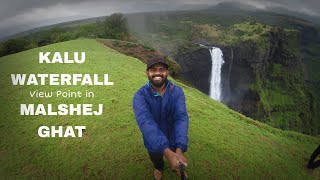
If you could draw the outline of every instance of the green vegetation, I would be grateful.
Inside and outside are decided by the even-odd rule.
[[[0,173],[3,178],[47,178],[54,177],[58,178],[113,179],[143,179],[152,178],[153,168],[143,144],[142,137],[135,121],[131,106],[133,94],[147,81],[145,74],[145,65],[137,59],[123,55],[98,43],[94,40],[83,39],[59,43],[34,49],[0,58],[0,69],[3,77],[0,81],[1,90],[0,97],[1,104],[0,125],[0,134],[2,139],[0,143]],[[172,79],[176,83],[182,87],[185,92],[190,121],[189,136],[189,149],[186,155],[189,161],[187,169],[190,179],[316,179],[320,177],[320,168],[310,172],[305,167],[309,157],[320,141],[320,137],[313,137],[294,132],[279,130],[251,119],[231,110],[224,105],[211,99],[197,90]],[[10,73],[72,73],[109,74],[109,80],[114,82],[114,86],[12,86]],[[100,116],[20,116],[19,103],[40,103],[57,105],[63,103],[81,103],[104,104],[104,113]],[[39,51],[62,52],[69,52],[86,51],[86,60],[84,64],[39,64],[37,60]],[[43,125],[50,126],[70,126],[83,125],[87,127],[83,138],[39,138],[37,134],[38,127]],[[95,93],[95,98],[30,98],[29,92],[34,90],[45,91],[91,91]],[[165,163],[165,179],[178,179]]]
[[[199,24],[195,24],[194,27],[198,33],[195,37],[194,41],[198,41],[202,39],[206,39],[207,41],[214,42],[218,45],[223,46],[236,46],[241,43],[250,44],[258,48],[258,52],[261,54],[265,53],[269,47],[268,35],[267,34],[271,31],[272,27],[259,23],[245,21],[237,24],[232,24],[234,25],[226,27],[219,25]]]
[[[319,42],[320,38],[320,33],[318,33],[318,36],[313,37],[318,40],[318,42],[314,42],[309,44],[308,47],[304,48],[304,51],[302,55],[304,60],[305,66],[305,79],[307,80],[308,86],[310,90],[316,99],[316,102],[320,102],[320,73],[319,69],[320,65],[320,50],[319,52],[320,44]]]
[[[118,13],[115,13],[105,18],[107,19],[105,19],[103,23],[98,23],[98,27],[101,32],[99,33],[98,37],[103,38],[116,39],[120,39],[125,40],[129,39],[129,31],[128,27],[127,20],[123,15]]]
[[[127,19],[121,14],[115,13],[105,18],[104,21],[91,22],[87,22],[82,24],[77,24],[73,26],[56,26],[52,28],[41,30],[22,37],[16,38],[11,39],[4,42],[0,43],[0,57],[3,56],[38,47],[44,46],[49,44],[82,38],[109,38],[123,40],[129,40],[129,31],[127,25]]]
[[[277,54],[280,56],[269,60],[271,67],[264,72],[256,72],[256,82],[252,84],[251,89],[259,94],[260,98],[259,107],[261,109],[257,117],[263,119],[262,121],[275,127],[293,130],[309,134],[319,134],[320,125],[318,121],[319,114],[317,114],[318,104],[313,100],[315,96],[312,95],[309,88],[305,85],[303,71],[301,66],[298,40],[299,34],[295,31],[276,29],[271,30],[281,43],[281,53]],[[267,46],[273,46],[271,44]]]
[[[255,40],[257,41],[261,39],[261,36],[269,32],[271,28],[272,27],[259,23],[247,22],[243,22],[241,23],[235,24],[227,28],[222,26],[216,25],[211,25],[211,26],[207,24],[203,25],[199,25],[197,26],[201,31],[204,35],[206,37],[212,38],[218,42],[222,44],[234,45],[241,41],[251,40]]]
[[[283,67],[282,64],[277,63],[273,63],[272,72],[272,76],[278,76],[282,75],[283,71]]]

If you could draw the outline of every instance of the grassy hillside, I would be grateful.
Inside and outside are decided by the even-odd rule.
[[[18,177],[31,176],[40,178],[53,176],[74,178],[131,179],[150,179],[153,170],[152,165],[144,148],[141,134],[136,124],[131,105],[133,95],[140,87],[146,83],[145,65],[137,59],[126,56],[106,47],[93,40],[83,39],[50,45],[0,58],[0,69],[3,77],[0,81],[0,104],[1,108],[0,119],[0,161],[1,165],[0,174],[5,177]],[[190,179],[316,179],[320,178],[320,169],[309,171],[305,167],[309,157],[320,141],[320,137],[312,137],[293,132],[279,130],[245,117],[229,109],[224,105],[211,99],[197,90],[172,80],[183,88],[185,92],[190,120],[189,139],[189,149],[187,155],[189,162],[187,169]],[[114,86],[12,86],[10,73],[52,73],[109,74],[109,80],[114,82]],[[104,104],[104,113],[100,116],[20,116],[19,106],[24,103],[36,104],[40,103],[57,105],[63,103],[69,104],[80,103]],[[86,52],[86,60],[84,64],[38,64],[38,55],[39,51],[62,52]],[[37,134],[38,127],[43,125],[48,126],[70,126],[83,125],[87,127],[83,138],[39,138]],[[91,91],[95,93],[95,98],[31,98],[28,93],[35,90],[44,91]],[[165,177],[176,178],[175,173],[171,172],[166,164]]]

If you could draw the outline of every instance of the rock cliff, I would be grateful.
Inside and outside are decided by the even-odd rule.
[[[234,45],[220,45],[216,43],[206,45],[218,47],[223,51],[225,63],[222,68],[222,72],[221,76],[222,80],[222,102],[231,108],[243,114],[271,125],[283,129],[288,129],[298,131],[309,134],[319,134],[320,128],[316,113],[317,105],[312,95],[309,91],[304,81],[303,65],[301,60],[299,48],[299,35],[298,31],[285,30],[278,28],[274,28],[257,40],[246,40]],[[183,79],[202,91],[207,94],[209,93],[211,69],[211,57],[208,49],[200,47],[191,51],[180,52],[175,58],[182,70],[180,75]]]

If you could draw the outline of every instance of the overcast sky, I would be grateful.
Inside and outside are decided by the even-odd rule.
[[[273,7],[281,7],[293,11],[303,13],[314,16],[320,16],[320,0],[238,0],[0,0],[1,4],[0,9],[0,38],[6,36],[22,31],[41,26],[68,21],[73,20],[108,15],[117,12],[126,13],[152,11],[160,11],[181,9],[190,7],[193,5],[201,5],[205,7],[223,2],[239,2],[253,6],[259,9],[263,9]]]

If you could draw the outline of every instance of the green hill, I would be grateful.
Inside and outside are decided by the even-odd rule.
[[[0,161],[1,165],[0,174],[4,177],[20,177],[29,176],[41,178],[46,177],[121,179],[150,179],[153,170],[152,165],[144,148],[141,134],[136,124],[131,105],[133,95],[147,80],[145,73],[145,65],[137,59],[126,56],[104,46],[94,40],[81,39],[51,45],[7,56],[0,58],[0,67],[3,77],[0,81],[1,90],[0,97],[1,107],[0,120]],[[173,82],[181,86],[185,92],[190,120],[189,137],[189,149],[187,155],[189,163],[187,169],[190,179],[320,179],[320,169],[312,171],[306,169],[305,166],[311,154],[320,142],[320,138],[304,135],[299,133],[279,130],[253,120],[231,110],[224,105],[211,99],[202,93],[195,89],[173,80]],[[10,78],[11,73],[42,74],[109,74],[109,81],[115,82],[113,86],[13,86]],[[20,116],[20,104],[32,104],[104,104],[104,113],[100,116]],[[38,64],[38,53],[42,52],[86,52],[86,61],[82,64]],[[87,126],[82,138],[40,138],[37,133],[39,126],[77,126],[80,125]],[[30,97],[29,93],[36,90],[41,91],[80,91],[84,93],[88,91],[94,92],[95,98],[63,98],[59,97],[43,98]],[[165,178],[177,178],[166,163]]]

